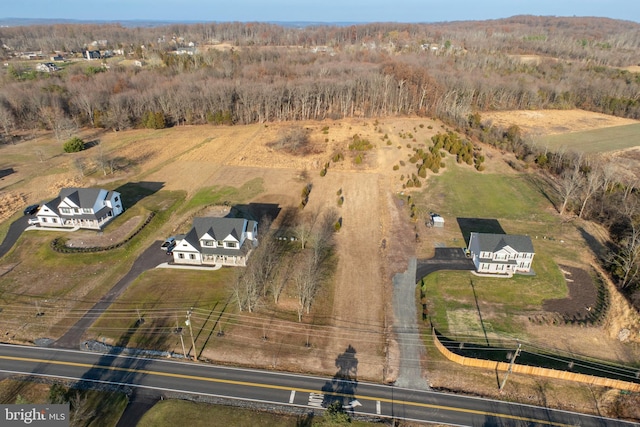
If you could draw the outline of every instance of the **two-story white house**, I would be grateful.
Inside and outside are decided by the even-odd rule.
[[[530,236],[471,232],[468,248],[471,257],[478,273],[482,273],[503,274],[507,275],[515,273],[530,273],[532,262],[535,254]]]
[[[100,230],[104,225],[124,211],[120,193],[103,189],[85,188],[65,188],[60,191],[59,196],[52,200],[43,204],[37,211],[36,216],[41,227],[50,227],[83,228]]]
[[[176,239],[176,244],[172,250],[174,263],[178,264],[199,265],[206,265],[245,266],[249,255],[253,248],[258,245],[257,232],[258,222],[240,218],[200,217],[193,220],[193,228],[180,240]]]

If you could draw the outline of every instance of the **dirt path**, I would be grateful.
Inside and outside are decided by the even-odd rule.
[[[335,276],[335,283],[331,318],[335,328],[353,331],[355,340],[358,334],[367,333],[378,337],[377,342],[349,342],[342,337],[335,337],[326,344],[330,353],[341,354],[350,345],[356,350],[359,363],[359,374],[371,378],[383,378],[383,360],[379,356],[383,347],[384,315],[385,285],[381,275],[381,259],[377,248],[381,239],[380,213],[381,209],[377,174],[335,171],[331,171],[323,178],[315,181],[309,205],[305,209],[316,211],[334,207],[342,220],[342,227],[337,235],[337,250],[340,255]],[[339,208],[337,207],[338,193],[341,188],[345,203]]]

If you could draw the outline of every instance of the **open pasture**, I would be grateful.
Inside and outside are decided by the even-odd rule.
[[[540,138],[539,145],[543,146],[552,151],[559,151],[563,150],[581,153],[604,153],[624,150],[640,146],[640,124],[631,124],[629,125],[619,126],[576,132],[544,136]]]

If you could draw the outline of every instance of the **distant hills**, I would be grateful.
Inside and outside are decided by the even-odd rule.
[[[0,18],[0,27],[10,27],[40,25],[71,24],[91,24],[95,25],[118,24],[124,27],[132,28],[135,27],[156,27],[179,24],[216,23],[221,23],[218,21],[212,21],[184,20],[180,21],[160,20],[81,20],[57,18],[53,19],[37,18]],[[284,27],[301,28],[324,25],[337,26],[346,26],[367,24],[364,22],[324,22],[302,21],[264,21],[268,23],[279,25]]]

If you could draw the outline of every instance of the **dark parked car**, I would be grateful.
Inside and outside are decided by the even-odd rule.
[[[32,215],[36,213],[39,207],[38,203],[33,205],[30,205],[25,208],[24,211],[24,215]]]

